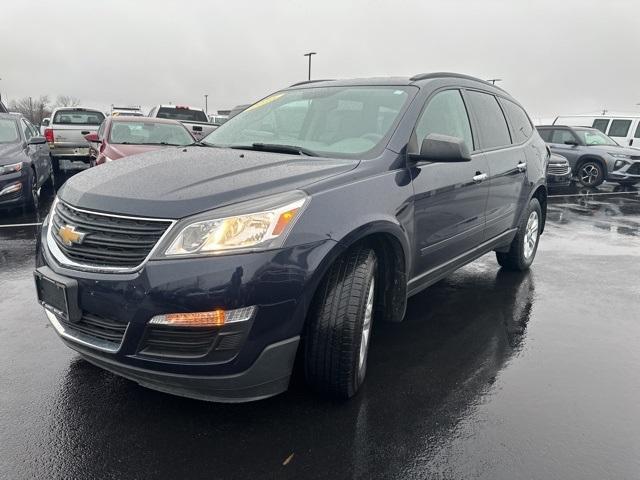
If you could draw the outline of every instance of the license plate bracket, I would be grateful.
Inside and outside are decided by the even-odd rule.
[[[82,311],[79,306],[78,297],[78,281],[59,275],[52,271],[49,267],[43,266],[34,271],[34,276],[38,300],[44,307],[63,317],[66,321],[75,322],[80,320],[82,316]]]

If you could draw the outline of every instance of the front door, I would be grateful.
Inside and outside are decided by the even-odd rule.
[[[414,192],[414,243],[415,267],[412,273],[413,279],[422,276],[482,243],[484,235],[485,209],[489,190],[483,178],[488,175],[487,161],[482,154],[473,152],[471,161],[452,163],[424,162],[412,165],[411,170]],[[424,138],[433,132],[463,139],[471,152],[475,149],[468,114],[460,91],[456,89],[437,92],[428,102],[416,126],[414,148],[419,148]]]

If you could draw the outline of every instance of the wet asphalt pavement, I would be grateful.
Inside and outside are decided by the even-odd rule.
[[[61,343],[36,303],[33,282],[35,226],[0,228],[0,479],[292,478],[639,479],[640,469],[640,193],[632,188],[616,192],[607,184],[595,192],[570,188],[551,200],[547,228],[531,271],[522,275],[500,271],[492,255],[485,256],[410,300],[406,320],[399,324],[375,324],[369,358],[368,378],[361,393],[349,403],[333,403],[310,394],[299,377],[285,394],[252,404],[228,405],[193,401],[148,390],[90,365]],[[0,212],[0,224],[31,223],[39,219],[16,212]],[[40,214],[45,214],[51,199],[44,199]]]

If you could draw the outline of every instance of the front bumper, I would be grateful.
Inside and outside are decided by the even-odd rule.
[[[28,169],[23,168],[20,172],[0,176],[0,206],[5,207],[10,207],[23,204],[27,200],[30,193],[28,177],[27,175]]]
[[[572,177],[572,172],[569,170],[567,173],[558,175],[556,174],[550,174],[548,173],[546,177],[548,186],[553,187],[562,187],[570,185]]]
[[[614,170],[610,171],[608,175],[607,180],[616,182],[620,181],[625,182],[640,182],[640,161],[637,160],[631,163],[628,163],[618,170]]]
[[[94,364],[153,389],[188,397],[218,401],[247,401],[271,396],[286,390],[308,306],[321,276],[320,267],[322,261],[335,244],[332,240],[272,251],[191,259],[149,260],[138,272],[109,274],[73,270],[59,265],[46,249],[46,225],[38,244],[37,265],[51,270],[57,275],[77,281],[77,302],[85,318],[121,324],[124,331],[120,343],[105,345],[89,336],[82,336],[75,325],[64,322],[50,311],[46,314],[64,342]],[[210,351],[204,355],[192,356],[149,354],[148,340],[153,332],[148,322],[153,316],[171,313],[210,311],[215,308],[234,309],[254,305],[257,311],[249,323],[233,325],[234,330],[226,331],[227,324],[215,333]],[[234,348],[219,349],[225,334],[237,334]]]

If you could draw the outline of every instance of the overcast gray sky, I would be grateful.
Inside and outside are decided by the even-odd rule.
[[[311,76],[318,78],[403,75],[434,71],[455,71],[485,78],[502,77],[502,86],[522,102],[533,117],[548,117],[563,113],[583,113],[601,109],[640,112],[640,60],[638,56],[640,7],[639,0],[509,0],[377,1],[347,0],[257,1],[239,0],[215,1],[183,0],[69,0],[43,1],[3,0],[0,16],[0,92],[6,97],[66,94],[80,97],[86,106],[105,107],[113,103],[150,105],[169,102],[203,106],[203,94],[209,94],[209,111],[252,101],[307,76],[306,51],[316,51]]]

